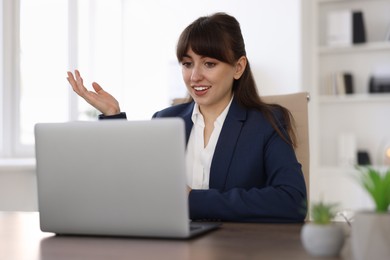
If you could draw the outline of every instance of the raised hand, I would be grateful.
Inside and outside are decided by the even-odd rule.
[[[114,115],[120,113],[120,107],[118,101],[111,95],[107,92],[103,90],[99,84],[95,82],[92,83],[93,91],[88,90],[83,84],[83,79],[82,79],[78,70],[75,70],[75,77],[71,72],[67,72],[68,77],[67,78],[68,81],[72,87],[72,88],[77,94],[102,113],[107,116]]]

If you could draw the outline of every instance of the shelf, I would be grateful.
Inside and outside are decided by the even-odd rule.
[[[386,40],[385,37],[390,25],[390,18],[389,14],[390,0],[315,0],[313,4],[313,23],[311,44],[313,57],[311,61],[312,69],[310,80],[312,84],[312,98],[315,109],[311,118],[313,131],[314,148],[312,152],[316,169],[326,176],[329,174],[342,175],[353,171],[353,169],[338,167],[340,143],[340,136],[350,133],[354,135],[356,148],[367,151],[370,155],[372,162],[376,164],[383,161],[383,156],[377,151],[382,148],[384,140],[390,140],[390,122],[387,118],[390,110],[390,93],[368,93],[370,80],[372,76],[388,75],[388,67],[390,63],[390,40]],[[364,14],[364,23],[367,42],[363,43],[338,46],[327,45],[327,37],[328,13],[338,10],[361,10]],[[341,71],[350,72],[354,77],[354,94],[333,95],[327,91],[331,75]]]
[[[330,55],[334,54],[351,53],[360,52],[358,53],[364,52],[385,51],[390,51],[390,41],[384,41],[382,42],[372,42],[359,44],[348,46],[333,47],[325,46],[320,46],[318,49],[318,53],[321,55]]]
[[[352,167],[338,166],[319,166],[317,170],[319,174],[327,175],[331,174],[340,175],[349,175],[353,173],[356,173],[357,171],[356,169]]]
[[[316,1],[320,4],[333,3],[338,3],[351,2],[366,1],[368,0],[318,0]]]
[[[376,102],[374,103],[381,102],[389,102],[390,105],[390,93],[374,93],[372,94],[364,93],[361,94],[340,95],[336,96],[320,96],[319,101],[323,104],[333,104],[338,103],[342,104],[347,103],[361,103]]]
[[[336,3],[348,2],[353,1],[357,1],[355,0],[317,0],[319,4],[333,3],[337,2]]]
[[[331,173],[338,175],[346,174],[349,175],[354,174],[359,172],[357,169],[351,166],[352,167],[340,166],[318,166],[317,170],[319,174],[329,175]],[[371,167],[380,171],[380,172],[384,172],[390,169],[390,165],[371,165]]]

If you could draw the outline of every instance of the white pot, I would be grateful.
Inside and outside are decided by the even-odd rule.
[[[361,212],[357,212],[354,217],[354,221],[352,222],[351,237],[351,244],[353,256],[355,260],[376,259],[374,260],[390,259],[390,213]]]
[[[336,224],[322,225],[311,223],[307,223],[302,227],[301,234],[301,240],[306,251],[313,256],[335,256],[339,255],[344,243],[344,232],[341,226]]]

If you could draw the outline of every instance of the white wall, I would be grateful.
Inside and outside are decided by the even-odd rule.
[[[167,94],[172,97],[176,95],[185,95],[185,88],[181,81],[180,69],[175,58],[175,49],[178,37],[185,27],[200,16],[211,14],[215,12],[226,12],[236,17],[241,25],[249,59],[261,95],[295,92],[302,89],[301,70],[301,0],[276,0],[272,1],[260,0],[248,0],[244,1],[230,0],[200,0],[196,1],[170,0],[161,1],[153,0],[145,0],[141,1],[127,1],[124,6],[125,20],[124,24],[126,35],[124,47],[126,53],[124,59],[126,75],[133,75],[125,84],[125,98],[121,100],[122,108],[130,114],[142,108],[144,114],[139,117],[151,116],[155,111],[165,107],[169,98],[163,98],[167,93],[166,88],[170,88]],[[152,101],[154,105],[145,107],[144,99],[138,97],[144,97]]]

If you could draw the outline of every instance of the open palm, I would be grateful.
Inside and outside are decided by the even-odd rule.
[[[94,91],[91,91],[86,88],[83,83],[83,80],[78,70],[75,70],[75,75],[71,72],[67,72],[68,76],[67,79],[71,85],[73,90],[81,97],[98,110],[106,116],[113,115],[120,113],[120,107],[118,102],[112,95],[105,91],[103,89],[98,83],[94,82],[92,84]]]

